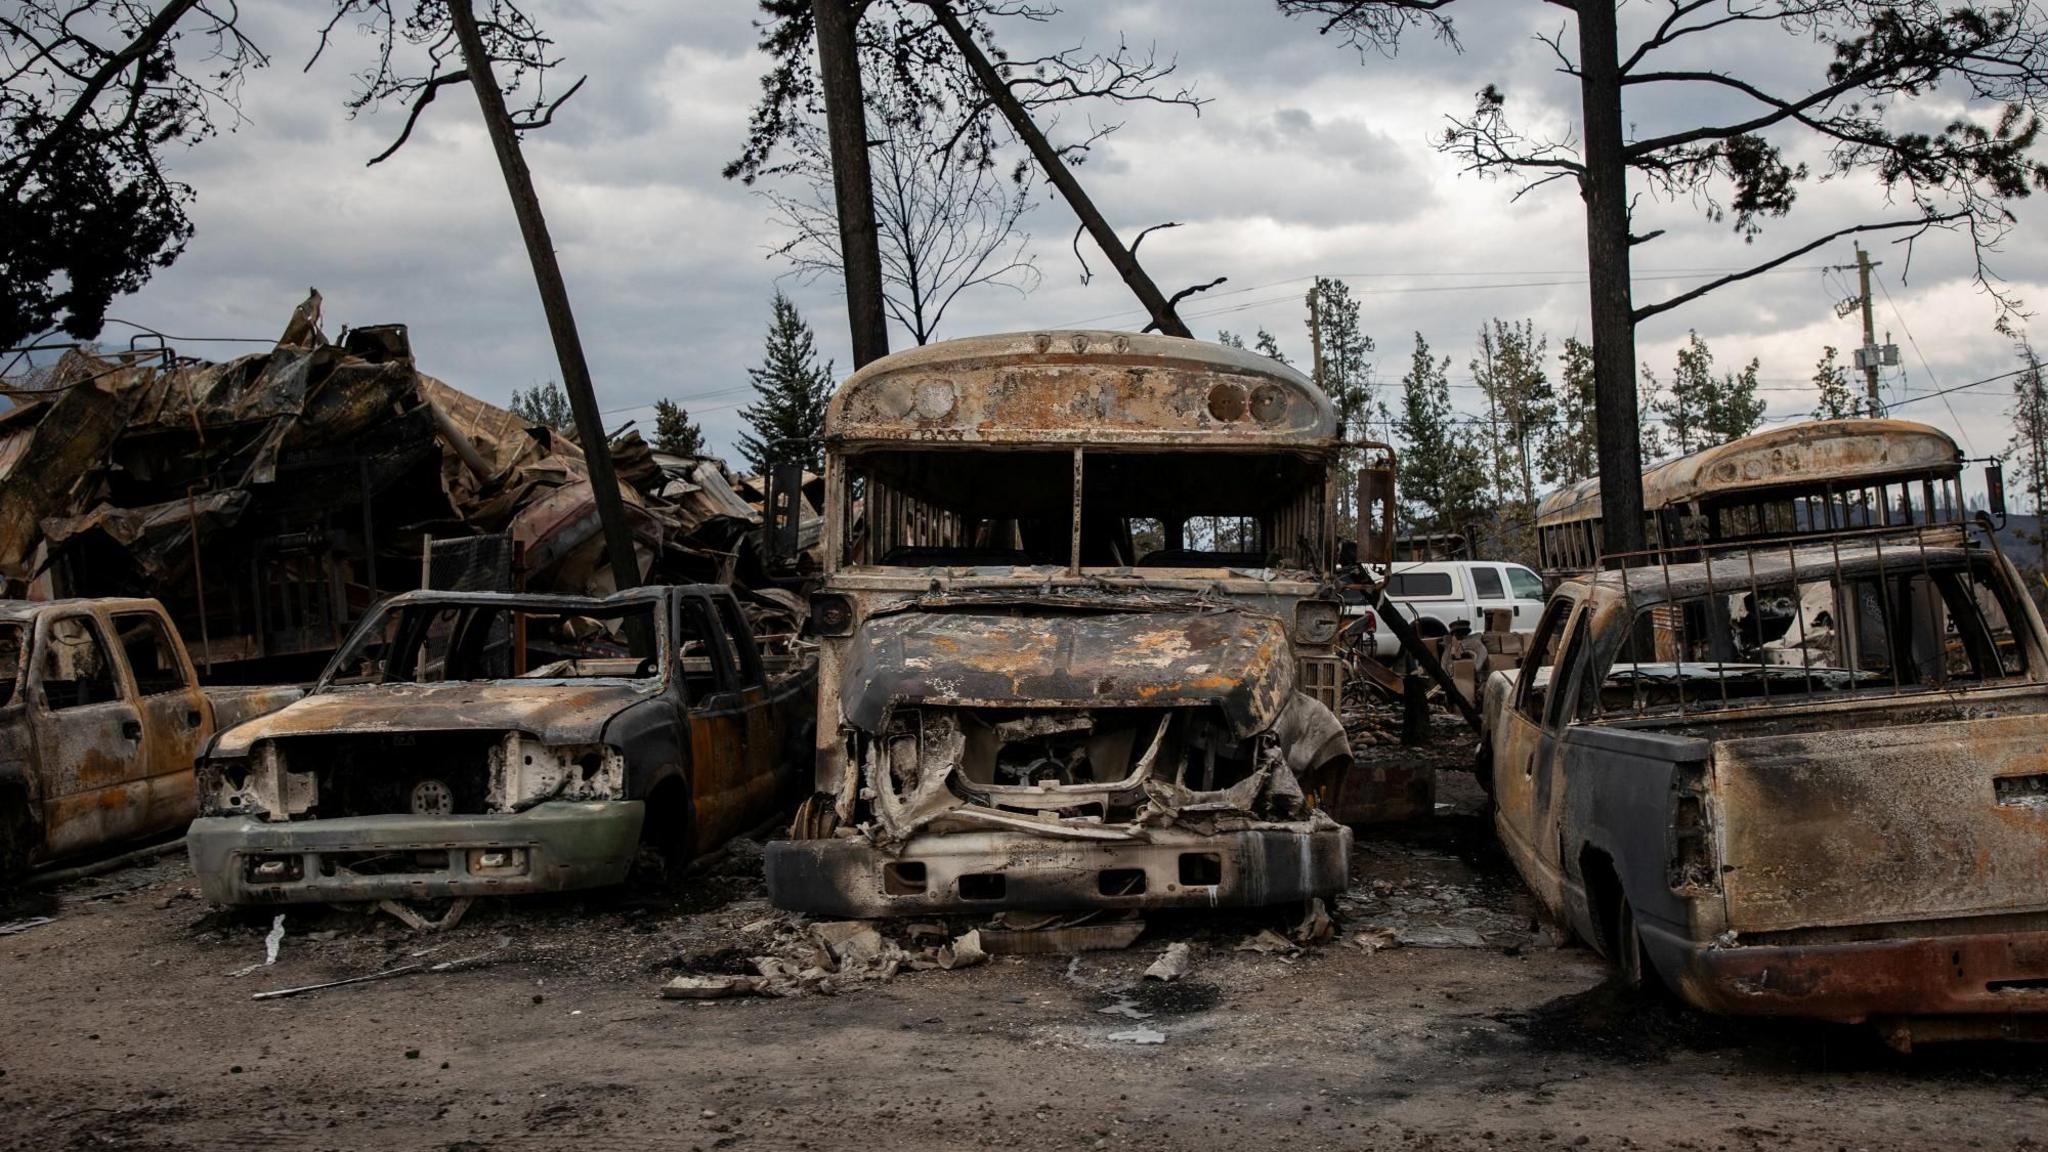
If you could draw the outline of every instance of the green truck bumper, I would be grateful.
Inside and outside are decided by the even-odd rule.
[[[330,902],[520,894],[607,886],[623,881],[636,852],[645,812],[639,801],[549,802],[517,814],[436,816],[401,814],[274,822],[248,817],[204,817],[194,821],[186,837],[190,859],[205,897],[229,905]]]

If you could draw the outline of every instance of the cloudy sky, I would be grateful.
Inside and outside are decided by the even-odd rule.
[[[1467,175],[1431,141],[1485,82],[1501,85],[1520,124],[1566,134],[1576,120],[1576,94],[1537,35],[1571,30],[1561,9],[1532,0],[1458,5],[1462,54],[1417,35],[1397,58],[1361,54],[1255,0],[1078,0],[1051,23],[1006,31],[1005,48],[1155,46],[1208,101],[1199,114],[1162,106],[1093,113],[1123,123],[1081,170],[1092,196],[1125,235],[1168,219],[1185,226],[1147,239],[1145,264],[1167,291],[1223,275],[1229,282],[1181,306],[1197,335],[1271,329],[1291,355],[1306,354],[1302,296],[1314,275],[1342,277],[1358,298],[1388,387],[1405,371],[1416,331],[1453,361],[1454,401],[1478,410],[1468,368],[1475,333],[1488,317],[1531,318],[1552,343],[1587,332],[1583,224],[1575,191],[1561,182],[1514,200],[1515,184]],[[443,97],[394,160],[365,168],[401,125],[397,110],[349,119],[342,108],[370,46],[348,30],[311,71],[301,72],[326,5],[299,1],[245,6],[245,24],[275,62],[247,82],[239,130],[175,156],[175,172],[197,189],[196,236],[180,262],[111,314],[182,337],[273,337],[309,285],[324,292],[328,325],[407,322],[424,370],[491,400],[558,375],[525,255],[474,104],[460,88]],[[837,282],[798,283],[768,250],[783,238],[765,201],[718,171],[738,150],[763,67],[751,0],[537,0],[529,8],[555,36],[568,75],[590,80],[528,147],[609,423],[650,422],[652,400],[671,396],[700,418],[715,448],[730,448],[776,286],[792,294],[843,371],[850,360]],[[1956,431],[1976,456],[2004,448],[2009,381],[1929,396],[2012,368],[2011,342],[1992,331],[1993,307],[1970,283],[1970,251],[1961,237],[1932,234],[1911,254],[1877,239],[1877,326],[1901,346],[1902,367],[1886,370],[1885,395],[1899,413]],[[1810,409],[1813,365],[1824,343],[1850,349],[1860,332],[1832,309],[1855,289],[1848,241],[1647,322],[1638,353],[1665,375],[1688,329],[1697,329],[1726,369],[1758,356],[1771,420]],[[1807,185],[1793,214],[1747,245],[1691,203],[1638,202],[1636,231],[1670,230],[1635,252],[1638,302],[1661,297],[1856,220],[1884,218],[1876,188],[1854,179]],[[1042,278],[1028,297],[996,287],[960,299],[939,335],[1080,325],[1135,329],[1145,320],[1113,273],[1084,284],[1067,243],[1075,224],[1062,202],[1041,199],[1026,219]],[[1744,75],[1795,86],[1825,66],[1811,45],[1774,29],[1735,39],[1705,37],[1679,64],[1743,61]],[[1995,264],[2018,295],[2048,307],[2037,208],[2008,236]],[[1629,108],[1642,135],[1701,117],[1691,99]],[[1936,126],[1966,110],[1940,91],[1911,113]],[[1625,24],[1654,19],[1658,11],[1640,0],[1624,6]],[[237,345],[186,343],[184,351],[225,358]]]

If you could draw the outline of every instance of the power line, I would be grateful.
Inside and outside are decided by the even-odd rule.
[[[1884,295],[1888,305],[1901,327],[1930,381],[1937,389],[1934,395],[1941,396],[1958,432],[1962,436],[1966,450],[1974,455],[1974,447],[1951,403],[1947,399],[1945,393],[1940,391],[1938,379],[1927,361],[1901,311],[1891,297],[1881,277],[1873,273],[1873,277]]]

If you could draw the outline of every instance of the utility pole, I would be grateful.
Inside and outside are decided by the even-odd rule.
[[[1872,354],[1876,351],[1871,284],[1871,263],[1868,253],[1858,243],[1854,246],[1857,259],[1863,332],[1863,345],[1861,354],[1866,380],[1869,412],[1874,416],[1881,411],[1879,392],[1879,357]]]
[[[1872,269],[1881,266],[1881,262],[1870,261],[1868,252],[1855,244],[1856,263],[1853,267],[1858,275],[1858,295],[1836,305],[1837,318],[1846,318],[1851,312],[1860,311],[1862,323],[1862,345],[1854,351],[1854,366],[1864,373],[1866,384],[1866,414],[1879,417],[1883,411],[1880,396],[1880,367],[1898,365],[1898,350],[1896,344],[1877,345],[1872,294]],[[1830,266],[1829,271],[1847,272],[1851,265]]]
[[[616,587],[621,590],[637,586],[641,578],[593,387],[562,275],[529,170],[522,156],[516,129],[507,110],[469,0],[448,0],[448,6],[474,89],[507,186],[530,259],[580,441]]]

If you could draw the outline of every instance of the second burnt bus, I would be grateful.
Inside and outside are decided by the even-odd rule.
[[[1337,560],[1343,446],[1331,402],[1298,372],[1266,358],[1198,341],[1108,332],[1060,331],[991,336],[932,345],[869,364],[837,392],[826,415],[826,581],[812,601],[821,652],[816,791],[766,859],[771,895],[780,906],[824,914],[878,916],[955,909],[1258,905],[1333,893],[1346,884],[1350,832],[1331,817],[1352,762],[1336,714],[1338,605],[1331,580]],[[1366,521],[1381,524],[1386,502],[1372,490]],[[1385,795],[1381,808],[1400,809],[1409,797]]]

